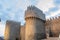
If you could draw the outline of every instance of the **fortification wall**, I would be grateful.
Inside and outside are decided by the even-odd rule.
[[[20,37],[21,35],[21,40],[25,40],[25,26],[21,26]]]
[[[45,38],[46,38],[45,31],[44,25],[45,26],[43,21],[42,23],[42,20],[31,17],[27,19],[26,20],[26,34],[25,35],[26,39],[24,40],[39,40]]]
[[[58,37],[60,33],[60,15],[59,17],[51,18],[49,19],[51,20],[47,20],[45,24],[46,25],[46,29],[49,29],[47,31],[51,30],[51,32],[53,36],[54,37]],[[51,29],[50,30],[50,28],[51,28]]]
[[[20,40],[20,23],[18,22],[13,21],[9,20],[6,22],[5,33],[4,37],[5,35],[4,39],[7,40]]]
[[[29,7],[26,11],[25,14],[26,26],[25,36],[25,40],[39,40],[45,38],[46,38],[45,31],[45,23],[44,25],[45,21],[44,23],[45,19],[45,16],[42,11],[39,10],[38,12],[38,9],[36,7],[32,6],[33,7]]]

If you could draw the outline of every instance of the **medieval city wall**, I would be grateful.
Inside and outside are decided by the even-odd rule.
[[[45,24],[48,30],[47,31],[50,29],[53,37],[58,37],[60,33],[60,17],[50,18],[49,20],[46,21],[46,24]],[[51,28],[51,29],[50,28]]]
[[[45,31],[46,33],[45,28],[45,23],[44,25],[45,21],[44,23],[45,19],[45,16],[42,11],[37,11],[38,9],[36,7],[32,6],[28,8],[27,9],[25,12],[25,18],[26,24],[25,28],[26,26],[25,33],[25,40],[39,40],[43,38],[46,38]],[[40,17],[40,15],[41,15],[41,16]]]
[[[43,12],[39,9],[34,6],[29,6],[25,12],[25,18],[26,24],[27,25],[21,26],[19,22],[17,22],[9,20],[6,22],[5,32],[4,37],[5,40],[37,40],[46,39],[46,36],[49,36],[47,37],[48,39],[49,40],[51,40],[51,38],[49,38],[48,37],[59,37],[60,33],[60,17],[56,18],[58,17],[54,18],[51,18],[48,20],[45,19],[45,14],[43,14]],[[52,38],[53,39],[55,38]]]
[[[25,25],[23,26],[21,26],[20,34],[21,40],[25,40]]]
[[[8,40],[20,40],[20,23],[18,22],[8,20],[6,23],[5,34],[4,36],[6,37],[3,39]]]

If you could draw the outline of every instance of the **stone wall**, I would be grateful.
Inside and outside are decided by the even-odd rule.
[[[5,35],[4,39],[7,40],[20,40],[20,23],[18,22],[13,21],[9,20],[6,22],[5,33],[4,37]]]
[[[51,31],[52,35],[52,37],[59,37],[60,31],[60,17],[56,18],[58,17],[54,18],[50,18],[50,20],[47,20],[45,26],[46,24],[46,28],[52,30]],[[50,28],[51,28],[52,29],[50,29]]]
[[[27,9],[25,13],[25,18],[26,24],[25,29],[26,27],[25,32],[25,40],[39,40],[45,38],[46,38],[46,36],[45,31],[46,33],[45,28],[45,16],[41,10],[38,11],[38,8],[37,8],[33,6],[32,6],[28,8]]]
[[[21,35],[21,40],[25,40],[25,26],[21,26],[21,28],[20,35],[21,33],[20,37]]]
[[[26,20],[26,36],[25,34],[26,38],[25,40],[37,40],[38,39],[39,40],[45,38],[46,38],[45,31],[45,27],[44,22],[40,19],[31,17],[27,19]]]

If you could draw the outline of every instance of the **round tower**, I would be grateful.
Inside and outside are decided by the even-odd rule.
[[[46,38],[45,29],[45,16],[42,11],[37,8],[34,6],[30,6],[30,8],[29,6],[25,12],[25,16],[26,24],[26,28],[25,33],[26,31],[25,36],[25,40],[38,40]]]

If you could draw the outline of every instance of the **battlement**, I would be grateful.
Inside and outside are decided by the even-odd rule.
[[[19,22],[11,20],[7,20],[6,23],[15,23],[22,24]]]
[[[42,11],[36,7],[34,6],[29,6],[25,12],[25,18],[30,17],[35,17],[41,19],[45,21],[45,14],[43,14],[43,11]]]
[[[59,20],[60,22],[60,16],[56,17],[54,17],[52,18],[46,19],[45,25],[47,26],[48,25],[49,26],[51,24],[55,24],[60,23]]]
[[[52,17],[52,18],[46,20],[45,17],[45,15],[42,10],[41,10],[34,6],[29,6],[25,12],[25,22],[27,22],[23,25],[20,25],[20,22],[13,21],[11,20],[7,20],[6,23],[5,32],[4,37],[5,35],[4,39],[7,40],[42,40],[40,39],[45,40],[58,40],[60,37],[60,16],[56,17]],[[0,19],[0,21],[1,21],[1,20]]]
[[[33,10],[43,12],[41,10],[36,7],[31,5],[32,6],[27,7],[27,12],[29,10]]]
[[[45,24],[47,29],[49,29],[51,28],[51,31],[53,37],[58,37],[60,33],[60,16],[56,17],[54,17],[47,20],[46,20]],[[49,27],[50,27],[50,28],[49,28]]]
[[[60,16],[56,17],[53,17],[46,20],[46,22],[49,21],[59,20],[60,18]]]

